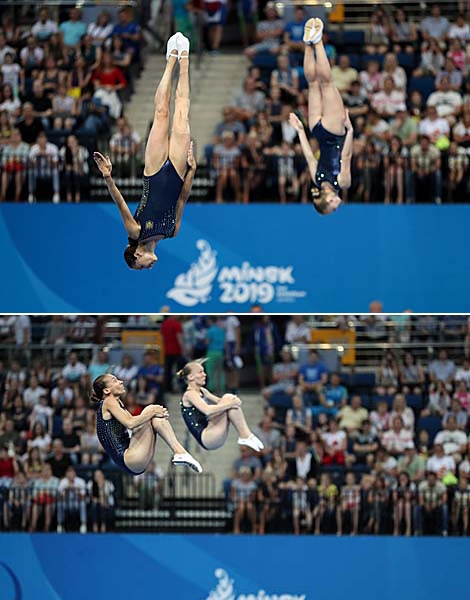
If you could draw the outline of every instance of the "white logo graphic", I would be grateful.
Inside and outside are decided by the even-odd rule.
[[[305,600],[306,596],[305,594],[295,595],[285,593],[268,595],[264,590],[259,590],[257,593],[243,594],[236,596],[234,588],[234,581],[229,576],[227,572],[221,568],[215,569],[215,576],[218,580],[217,586],[215,590],[212,590],[206,600]]]
[[[218,283],[219,301],[223,303],[258,303],[266,304],[275,300],[279,302],[295,302],[298,298],[306,298],[307,292],[290,289],[295,282],[293,266],[254,266],[246,260],[239,266],[218,266],[216,258],[217,254],[206,240],[198,240],[196,246],[200,253],[198,260],[190,268],[186,273],[180,274],[176,277],[173,288],[166,295],[183,306],[192,307],[199,303],[205,303],[209,301],[214,290],[214,283]]]

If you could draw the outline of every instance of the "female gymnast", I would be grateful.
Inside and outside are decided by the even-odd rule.
[[[320,158],[316,160],[300,120],[294,113],[290,113],[290,123],[298,132],[302,150],[306,158],[313,183],[312,193],[314,206],[320,214],[329,214],[335,211],[340,204],[339,190],[349,188],[351,184],[350,164],[352,155],[353,131],[349,115],[345,110],[341,96],[333,82],[330,65],[322,40],[323,22],[318,18],[311,18],[306,23],[304,29],[304,41],[306,45],[304,57],[304,73],[309,85],[308,98],[308,123],[312,136],[317,139],[320,149]]]
[[[174,453],[172,461],[174,465],[187,465],[198,473],[202,473],[202,467],[184,448],[177,439],[168,418],[168,412],[165,407],[156,405],[147,405],[139,416],[132,416],[126,409],[120,398],[127,392],[123,382],[112,374],[104,374],[94,379],[91,400],[99,403],[96,415],[96,426],[98,439],[103,447],[115,464],[125,472],[135,476],[144,472],[154,457],[157,433],[158,433]],[[128,429],[132,432],[130,436]]]
[[[189,196],[196,168],[196,163],[190,138],[189,113],[189,40],[178,32],[167,41],[167,64],[156,93],[154,102],[155,110],[153,124],[146,144],[142,199],[133,217],[125,201],[111,177],[112,166],[109,156],[105,157],[98,152],[94,152],[94,159],[106,182],[110,194],[120,211],[128,237],[128,245],[124,253],[125,260],[130,268],[140,270],[152,267],[157,260],[155,253],[155,247],[160,240],[176,236],[179,230],[184,207]],[[176,90],[175,107],[171,136],[168,136],[172,72],[178,59],[180,63],[178,84]]]
[[[202,447],[208,450],[214,450],[222,446],[227,439],[230,423],[234,426],[239,435],[238,444],[248,446],[257,451],[263,450],[264,444],[250,431],[241,408],[241,401],[238,396],[231,394],[225,394],[220,398],[211,393],[203,387],[206,381],[206,374],[202,365],[202,361],[193,361],[186,364],[184,368],[177,373],[178,377],[185,380],[187,387],[180,404],[183,418],[190,432]]]

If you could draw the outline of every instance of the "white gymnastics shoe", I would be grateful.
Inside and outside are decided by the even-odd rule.
[[[309,18],[305,24],[304,28],[304,32],[303,41],[307,44],[312,45],[318,43],[322,38],[324,25],[322,20],[318,18]]]
[[[177,41],[178,57],[179,61],[182,58],[187,58],[182,56],[182,52],[187,51],[188,55],[189,58],[190,43],[189,39],[186,37],[181,33],[180,32]]]
[[[168,60],[170,56],[178,57],[178,50],[177,43],[180,35],[183,35],[178,32],[172,36],[168,39],[167,46],[166,59]]]
[[[259,451],[263,449],[264,449],[264,445],[259,438],[254,435],[255,434],[249,434],[251,435],[247,438],[241,438],[241,436],[238,440],[238,444],[240,445],[247,446],[258,452]]]
[[[199,462],[195,459],[187,452],[186,453],[174,454],[172,461],[173,465],[185,465],[189,467],[198,473],[202,473],[203,469]]]

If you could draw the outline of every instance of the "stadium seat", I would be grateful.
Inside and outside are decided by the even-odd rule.
[[[253,65],[262,68],[268,68],[275,69],[277,62],[276,56],[268,52],[258,52],[253,59]]]
[[[292,401],[289,395],[282,392],[275,392],[271,397],[269,401],[269,405],[278,408],[292,408]]]
[[[424,400],[422,395],[420,394],[407,394],[406,397],[406,402],[409,407],[413,409],[417,409],[418,410],[423,408],[424,406]]]
[[[365,42],[365,35],[364,30],[345,30],[342,37],[342,43],[345,45],[363,46]]]
[[[360,70],[361,66],[361,58],[359,54],[349,54],[350,64],[351,67],[357,69],[355,70]]]
[[[361,394],[361,398],[362,406],[367,409],[372,411],[375,407],[372,398],[369,394]]]
[[[60,416],[54,416],[53,419],[52,437],[54,438],[59,436],[62,432],[62,428],[63,418]]]
[[[422,77],[412,77],[409,84],[409,92],[416,90],[420,92],[425,103],[429,96],[434,90],[434,77],[430,76],[424,76]]]
[[[365,70],[367,63],[371,61],[375,61],[379,63],[381,69],[383,64],[384,59],[384,55],[376,54],[366,54],[362,55],[362,66]]]
[[[398,64],[402,67],[409,73],[416,67],[416,58],[414,54],[404,53],[398,53],[397,58]]]
[[[427,431],[429,435],[431,443],[432,443],[437,433],[441,430],[442,426],[442,421],[441,417],[437,416],[429,416],[418,419],[417,428],[417,432],[423,429]]]

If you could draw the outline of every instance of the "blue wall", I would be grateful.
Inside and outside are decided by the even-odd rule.
[[[468,539],[430,539],[356,538],[272,536],[267,537],[192,535],[109,535],[1,534],[0,539],[0,600],[84,600],[131,600],[161,599],[176,600],[268,600],[292,600],[296,598],[308,600],[344,599],[353,600],[440,600],[444,598],[468,598],[470,590],[467,574],[468,552]],[[222,594],[223,586],[233,589],[231,593]]]
[[[0,255],[2,259],[2,284],[0,288],[0,312],[158,312],[162,305],[169,304],[173,312],[206,312],[245,311],[256,301],[272,312],[366,312],[371,299],[381,299],[387,312],[400,312],[407,308],[424,312],[467,312],[470,305],[470,279],[468,275],[468,234],[470,219],[470,206],[344,206],[333,216],[321,217],[309,206],[289,206],[271,205],[241,206],[188,205],[179,237],[161,243],[157,249],[159,260],[152,271],[141,272],[129,271],[122,258],[126,237],[116,208],[111,204],[93,205],[0,205]]]

